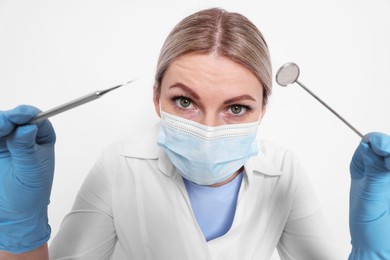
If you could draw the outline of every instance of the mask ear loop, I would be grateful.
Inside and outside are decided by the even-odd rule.
[[[257,121],[260,126],[260,124],[266,112],[266,104],[262,104],[262,107],[261,112]]]
[[[161,117],[162,112],[165,112],[162,110],[161,99],[160,97],[158,100],[158,109],[159,109],[158,113],[161,121],[162,117],[161,119],[162,115]]]

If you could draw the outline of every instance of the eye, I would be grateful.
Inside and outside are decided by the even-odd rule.
[[[243,109],[243,107],[238,105],[234,105],[230,107],[230,111],[234,114],[240,114]]]
[[[181,108],[185,109],[189,108],[192,104],[192,100],[188,98],[184,97],[176,97],[175,100],[176,105]]]
[[[246,112],[248,108],[246,106],[240,105],[233,105],[229,107],[229,112],[231,112],[231,114],[237,115],[241,115],[245,113]]]

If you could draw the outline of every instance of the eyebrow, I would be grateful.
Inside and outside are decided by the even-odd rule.
[[[186,92],[188,92],[189,96],[190,94],[192,98],[195,99],[199,100],[200,98],[198,94],[189,87],[181,83],[175,83],[175,84],[169,87],[169,89],[175,88],[179,88]]]
[[[236,103],[240,101],[247,100],[255,101],[256,103],[256,99],[251,96],[247,94],[243,94],[245,95],[242,95],[229,99],[225,101],[224,100],[224,104],[226,104],[227,105]]]

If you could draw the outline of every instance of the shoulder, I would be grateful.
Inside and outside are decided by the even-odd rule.
[[[253,180],[260,185],[264,185],[268,187],[273,187],[272,190],[276,194],[287,194],[293,198],[300,197],[299,200],[306,196],[313,196],[314,193],[312,187],[309,176],[306,173],[296,153],[287,148],[266,140],[258,140],[259,152],[257,156],[251,158],[248,164],[248,168],[252,170],[253,174],[252,175]]]
[[[159,125],[157,124],[152,128],[142,133],[137,134],[127,139],[121,140],[117,142],[111,144],[103,150],[102,157],[105,158],[112,158],[112,156],[119,157],[135,158],[144,159],[157,159],[158,155],[159,148],[157,145],[156,141]]]
[[[259,155],[267,157],[276,167],[282,171],[289,170],[293,168],[300,167],[299,156],[295,152],[290,149],[270,141],[266,140],[261,140],[257,143],[259,143]]]
[[[274,176],[288,175],[289,176],[295,175],[303,171],[297,155],[291,150],[287,148],[270,141],[266,140],[258,140],[259,153],[254,157],[249,160],[249,164],[253,171],[267,175]]]
[[[147,171],[154,171],[158,169],[159,148],[156,143],[156,135],[158,130],[157,126],[149,130],[126,139],[112,143],[103,150],[90,172],[91,176],[101,176],[98,178],[103,178],[115,182],[117,187],[125,179],[138,174],[144,173]]]

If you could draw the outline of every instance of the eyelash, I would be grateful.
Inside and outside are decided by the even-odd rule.
[[[247,105],[239,104],[233,104],[228,106],[227,110],[231,109],[235,106],[238,106],[244,109],[244,112],[241,114],[235,114],[231,112],[230,115],[236,118],[244,117],[245,116],[253,110],[253,108]],[[189,110],[188,108],[184,108],[177,104],[181,99],[185,99],[189,101],[191,105],[194,105],[194,103],[192,99],[188,97],[183,95],[178,95],[180,96],[175,96],[171,98],[172,101],[176,108],[177,108],[183,111],[187,111]]]
[[[244,108],[244,112],[240,112],[240,114],[229,113],[232,115],[237,118],[246,116],[249,113],[253,110],[250,106],[239,104],[232,104],[234,105],[230,105],[228,109],[230,109],[230,111],[233,107],[237,106],[242,108],[243,110]]]

